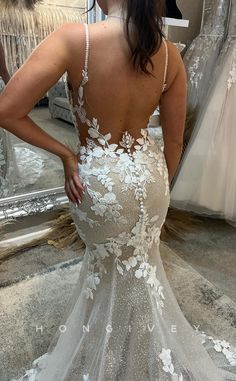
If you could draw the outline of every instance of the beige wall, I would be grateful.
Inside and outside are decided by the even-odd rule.
[[[183,15],[183,19],[187,19],[190,21],[189,28],[169,27],[169,32],[168,37],[171,41],[175,42],[179,42],[179,41],[188,45],[192,41],[195,36],[197,36],[200,30],[201,20],[202,16],[203,0],[177,0],[177,3]]]

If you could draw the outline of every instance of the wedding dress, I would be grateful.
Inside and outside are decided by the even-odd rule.
[[[236,95],[236,0],[232,0],[231,12],[229,22],[228,36],[225,42],[220,55],[218,64],[212,81],[213,85],[195,128],[191,139],[189,143],[182,161],[179,172],[171,192],[171,204],[175,207],[209,215],[221,217],[227,220],[232,224],[236,224],[236,156],[235,152],[236,130],[235,126],[236,116],[236,109],[235,105]]]
[[[78,93],[67,83],[67,93],[71,104],[75,126],[78,132],[79,172],[82,183],[87,186],[82,202],[78,208],[70,202],[71,212],[79,234],[86,246],[79,277],[67,310],[61,322],[66,328],[63,333],[57,332],[49,347],[47,352],[33,362],[33,367],[27,371],[20,381],[162,381],[170,380],[183,381],[211,381],[236,380],[236,374],[231,371],[236,368],[236,350],[225,341],[218,340],[213,343],[212,338],[193,328],[184,316],[173,293],[165,273],[159,251],[161,228],[165,220],[170,199],[167,166],[163,152],[160,147],[149,135],[146,128],[141,129],[141,137],[135,140],[127,130],[118,144],[110,144],[111,132],[104,134],[96,118],[88,118],[85,106],[84,92],[89,78],[88,65],[89,43],[89,31],[86,23],[86,45],[85,64]],[[80,145],[78,123],[79,119],[88,130],[87,145]],[[167,53],[167,45],[163,39]],[[166,69],[168,56],[166,53]]]
[[[10,133],[4,129],[0,127],[0,198],[8,197],[14,195],[20,183],[20,179],[19,172],[16,160],[15,154],[11,140]],[[1,76],[0,79],[0,94],[6,86]]]
[[[188,83],[188,96],[187,100],[188,122],[185,132],[185,144],[189,141],[199,115],[202,106],[204,107],[213,72],[216,66],[217,59],[220,53],[224,40],[225,35],[227,31],[227,23],[230,1],[231,0],[205,0],[203,4],[203,11],[200,34],[194,39],[183,58],[186,70]]]

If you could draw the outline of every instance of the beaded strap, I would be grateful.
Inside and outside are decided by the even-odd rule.
[[[88,64],[89,48],[89,34],[88,25],[85,23],[84,23],[86,35],[86,46],[85,55],[84,72],[87,77],[88,77]]]
[[[163,89],[162,91],[164,91],[167,85],[166,82],[167,75],[168,61],[168,50],[166,42],[164,38],[163,37],[163,41],[165,46],[166,53],[165,64],[164,76]]]

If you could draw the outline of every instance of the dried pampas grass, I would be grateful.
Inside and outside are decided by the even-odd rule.
[[[7,8],[12,7],[20,8],[33,9],[36,3],[42,2],[42,0],[0,0],[0,6],[7,7]]]
[[[4,48],[8,70],[12,76],[26,60],[38,44],[56,29],[65,23],[72,23],[81,22],[82,18],[83,8],[64,7],[49,5],[45,5],[37,1],[19,1],[21,0],[3,1],[0,0],[0,29],[1,41]],[[28,7],[23,3],[28,4]],[[21,4],[19,6],[15,4]]]
[[[1,249],[0,254],[0,263],[7,259],[11,258],[17,254],[41,245],[52,245],[58,249],[65,249],[72,246],[74,250],[79,250],[85,246],[84,242],[82,241],[77,232],[74,222],[71,217],[68,207],[64,207],[56,213],[56,217],[52,220],[48,222],[48,225],[51,230],[43,236],[39,238],[34,239],[27,243],[22,244],[14,247],[9,247],[5,249]],[[6,227],[10,224],[17,224],[17,220],[10,220],[8,221],[1,222],[0,227],[0,235],[4,233]]]
[[[199,226],[202,222],[197,216],[190,212],[174,208],[175,207],[169,207],[165,223],[164,223],[161,234],[161,240],[168,243],[171,240],[175,240],[180,242],[184,241],[184,235],[191,232]]]
[[[46,244],[51,245],[58,249],[64,249],[71,247],[79,252],[81,248],[85,247],[84,243],[77,232],[76,227],[70,213],[68,206],[58,211],[55,218],[49,222],[51,230],[42,237],[41,238],[37,238],[28,243],[16,247],[12,247],[2,250],[0,254],[0,263],[7,259],[14,256],[19,253],[37,246]],[[168,211],[167,217],[162,229],[161,236],[161,240],[168,243],[168,241],[173,239],[180,241],[184,241],[184,234],[191,231],[199,225],[200,221],[193,215],[187,212],[175,209],[171,207]],[[8,222],[2,224],[2,232],[7,223]]]

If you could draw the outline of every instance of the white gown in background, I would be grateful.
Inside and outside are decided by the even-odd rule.
[[[232,0],[228,35],[221,52],[212,82],[212,87],[186,150],[171,192],[171,205],[181,209],[192,211],[197,213],[220,217],[225,219],[235,226],[236,222],[236,152],[235,148],[236,136],[236,0]]]
[[[195,38],[189,47],[183,58],[186,70],[188,83],[188,91],[187,104],[188,120],[187,127],[185,131],[185,144],[188,142],[197,121],[201,108],[204,107],[209,87],[209,83],[212,79],[213,72],[216,66],[217,59],[221,50],[227,30],[227,23],[230,4],[230,0],[204,0],[203,5],[203,10],[200,34]]]
[[[85,145],[78,144],[79,172],[82,183],[87,186],[82,202],[78,208],[70,202],[71,212],[79,234],[86,246],[81,269],[73,294],[61,323],[67,329],[62,333],[58,330],[46,353],[34,361],[33,366],[18,380],[23,381],[203,381],[225,381],[236,380],[236,350],[220,336],[221,340],[213,342],[213,338],[207,337],[202,341],[203,335],[187,321],[176,300],[165,273],[159,250],[170,250],[160,242],[160,233],[166,217],[170,199],[167,167],[163,151],[149,135],[146,127],[140,130],[140,136],[136,141],[128,131],[121,134],[121,139],[117,145],[109,143],[112,133],[104,130],[95,117],[89,117],[87,113],[88,92],[84,97],[89,79],[88,63],[89,51],[89,31],[86,23],[86,45],[85,64],[79,91],[72,89],[68,82],[67,90],[79,139],[79,123],[88,132]]]
[[[19,172],[16,160],[15,154],[11,140],[10,133],[4,129],[0,127],[0,198],[6,198],[4,197],[14,196],[15,192],[21,183]],[[0,79],[0,94],[4,90],[5,84],[1,76]]]

